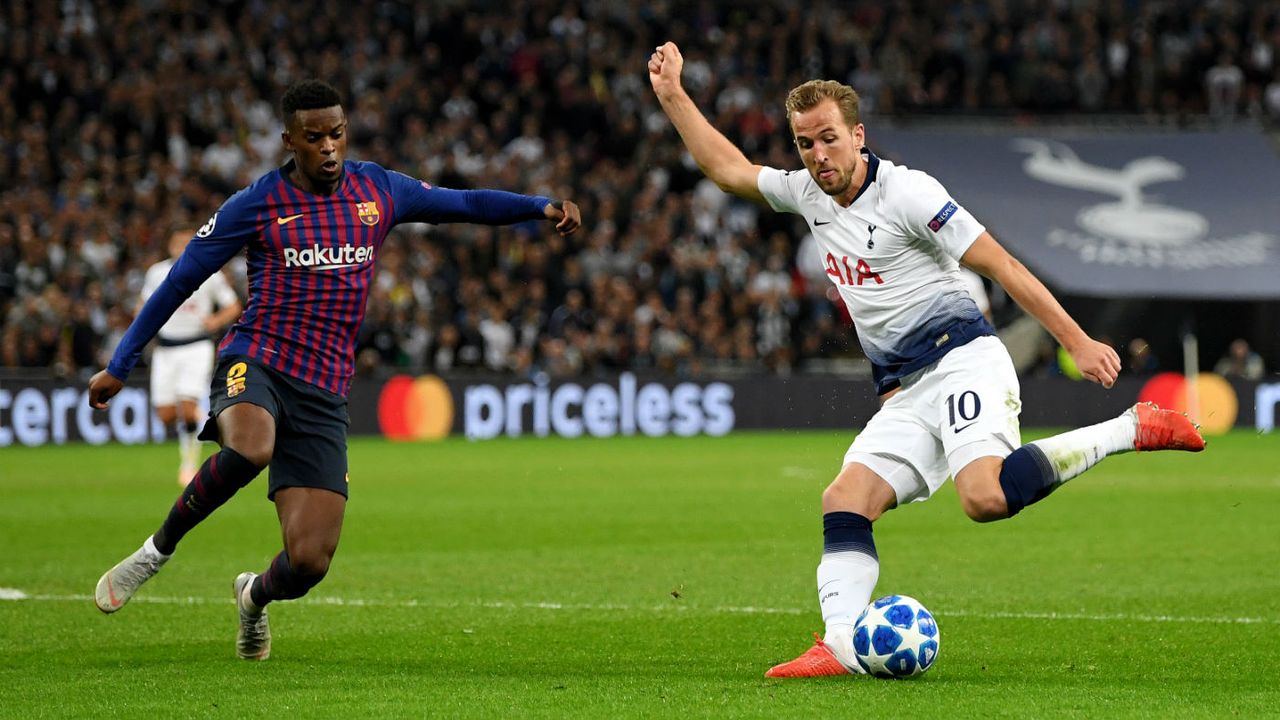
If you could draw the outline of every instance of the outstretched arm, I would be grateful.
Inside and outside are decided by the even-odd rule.
[[[761,166],[751,163],[739,149],[708,122],[682,87],[680,77],[683,65],[683,58],[677,46],[670,41],[655,49],[648,63],[649,75],[653,89],[665,113],[669,117],[689,151],[705,175],[725,191],[760,204],[768,204],[756,184]]]
[[[554,200],[541,196],[532,196],[491,189],[461,190],[436,187],[392,170],[387,175],[395,204],[395,222],[417,222],[440,223],[468,222],[495,225],[505,225],[529,220],[544,219],[553,221],[558,234],[569,235],[581,227],[581,211],[572,200]]]
[[[430,193],[431,206],[427,216],[430,222],[467,222],[500,225],[541,218],[556,221],[556,229],[562,235],[572,234],[580,225],[581,218],[578,206],[570,200],[556,201],[540,196],[527,196],[500,190],[483,189],[471,190],[458,190],[443,188],[434,188]]]
[[[1006,251],[989,232],[984,231],[963,255],[960,261],[967,267],[999,283],[1010,296],[1033,317],[1069,352],[1083,376],[1108,388],[1113,385],[1121,369],[1119,357],[1113,348],[1089,337],[1061,306],[1046,287],[1020,262]]]

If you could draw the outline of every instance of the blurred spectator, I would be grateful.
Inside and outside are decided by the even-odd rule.
[[[1235,63],[1230,53],[1224,52],[1219,56],[1217,64],[1208,70],[1205,76],[1206,91],[1211,116],[1218,119],[1234,119],[1239,106],[1244,84],[1244,73]]]
[[[586,307],[584,293],[577,288],[571,288],[566,292],[564,303],[558,306],[551,314],[546,327],[546,332],[555,337],[565,337],[567,333],[573,330],[583,331],[592,325],[593,315]]]
[[[201,169],[205,172],[211,174],[224,184],[230,186],[238,184],[239,174],[246,161],[246,153],[234,140],[231,128],[224,127],[218,130],[217,141],[204,150],[201,161]]]
[[[1264,105],[1267,113],[1272,122],[1280,124],[1280,67],[1277,67],[1270,81],[1265,88]]]
[[[1140,337],[1135,337],[1128,343],[1124,371],[1140,376],[1154,374],[1159,370],[1159,363],[1148,342]]]
[[[1229,345],[1227,353],[1214,365],[1214,372],[1225,377],[1247,380],[1261,380],[1265,374],[1265,368],[1263,358],[1251,349],[1248,342],[1243,339],[1236,339]]]
[[[478,324],[478,330],[483,340],[485,366],[492,370],[503,371],[510,369],[512,352],[516,342],[516,331],[508,320],[505,308],[496,300],[491,300]]]

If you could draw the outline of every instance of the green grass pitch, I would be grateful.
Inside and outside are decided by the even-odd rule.
[[[90,599],[98,575],[133,549],[156,527],[175,496],[175,446],[0,449],[0,589],[0,619],[0,717],[321,717],[646,718],[1257,717],[1280,714],[1280,437],[1241,432],[1212,440],[1204,454],[1162,453],[1111,458],[1011,521],[979,526],[964,517],[950,484],[933,500],[892,511],[875,526],[883,566],[877,594],[913,594],[937,614],[942,638],[939,661],[927,675],[905,682],[848,677],[806,681],[766,681],[763,671],[807,648],[819,625],[813,574],[821,547],[820,491],[834,474],[851,435],[827,432],[739,433],[725,438],[495,441],[395,444],[369,438],[351,441],[351,496],[342,543],[328,577],[307,599],[272,606],[273,655],[265,664],[236,660],[231,581],[240,570],[261,571],[280,546],[278,526],[261,477],[188,537],[168,566],[122,612],[103,617]]]

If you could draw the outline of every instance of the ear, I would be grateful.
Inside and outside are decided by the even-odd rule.
[[[290,135],[289,131],[286,129],[281,131],[281,136],[282,142],[286,150],[293,152],[294,148]]]

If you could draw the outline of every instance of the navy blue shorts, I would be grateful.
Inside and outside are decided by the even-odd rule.
[[[273,455],[269,467],[268,499],[272,499],[279,489],[289,487],[322,488],[348,496],[347,434],[350,423],[346,399],[278,371],[244,355],[219,358],[212,382],[210,400],[210,418],[199,435],[201,440],[220,441],[216,418],[224,409],[245,401],[263,407],[275,419],[276,435]]]

